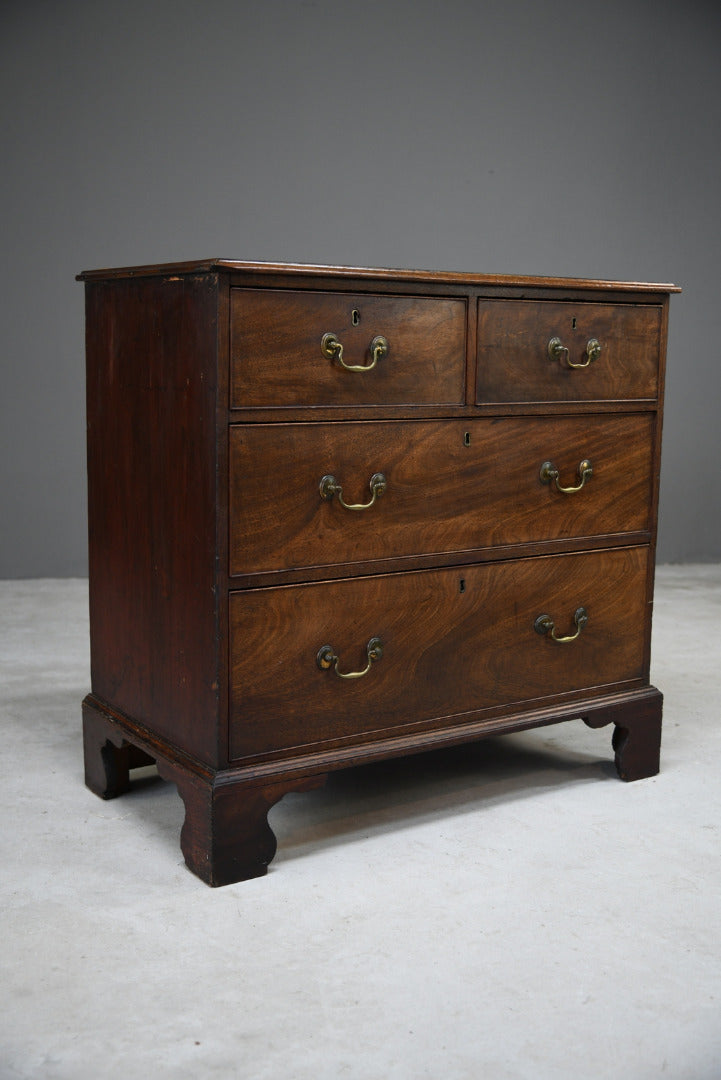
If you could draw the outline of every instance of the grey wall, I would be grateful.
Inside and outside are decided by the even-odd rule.
[[[686,291],[672,300],[659,557],[674,561],[721,559],[721,501],[718,463],[721,362],[718,330],[720,225],[721,13],[717,0],[545,0],[335,0],[145,0],[6,1],[0,5],[0,105],[3,121],[0,197],[4,220],[0,325],[1,344],[0,577],[82,575],[86,566],[82,287],[73,280],[80,269],[210,256],[678,282]]]

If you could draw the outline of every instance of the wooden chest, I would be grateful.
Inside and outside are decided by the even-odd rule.
[[[318,786],[330,770],[564,720],[581,719],[594,728],[613,723],[617,769],[627,781],[655,774],[659,766],[662,694],[648,683],[664,360],[670,286],[212,261],[85,273],[92,690],[84,702],[86,781],[104,799],[126,791],[132,768],[156,760],[161,775],[177,783],[187,811],[180,841],[189,868],[213,886],[264,874],[276,849],[266,812],[285,792]]]

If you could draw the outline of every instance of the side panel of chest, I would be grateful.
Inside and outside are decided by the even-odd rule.
[[[217,724],[219,694],[218,597],[216,578],[216,439],[218,292],[215,277],[168,279],[158,278],[87,284],[87,387],[89,570],[92,678],[95,695],[157,734],[208,762],[218,761]]]

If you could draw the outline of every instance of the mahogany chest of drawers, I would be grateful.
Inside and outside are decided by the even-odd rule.
[[[593,728],[613,723],[617,769],[627,781],[655,774],[659,766],[662,694],[649,684],[650,637],[667,308],[674,286],[210,261],[85,273],[92,690],[83,704],[86,783],[104,799],[126,791],[132,768],[156,760],[160,774],[176,783],[186,811],[181,843],[188,867],[213,886],[264,874],[276,850],[266,813],[286,792],[318,786],[330,770],[565,720],[583,720]]]

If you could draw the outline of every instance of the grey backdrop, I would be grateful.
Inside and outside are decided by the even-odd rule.
[[[721,11],[717,0],[545,0],[335,0],[89,0],[5,0],[0,5],[0,104],[3,120],[0,204],[4,219],[0,324],[2,413],[0,577],[84,575],[86,568],[83,331],[83,293],[73,276],[81,269],[208,256],[677,282],[686,292],[672,299],[659,558],[674,561],[721,559],[718,404],[721,400],[719,321],[721,74]]]

